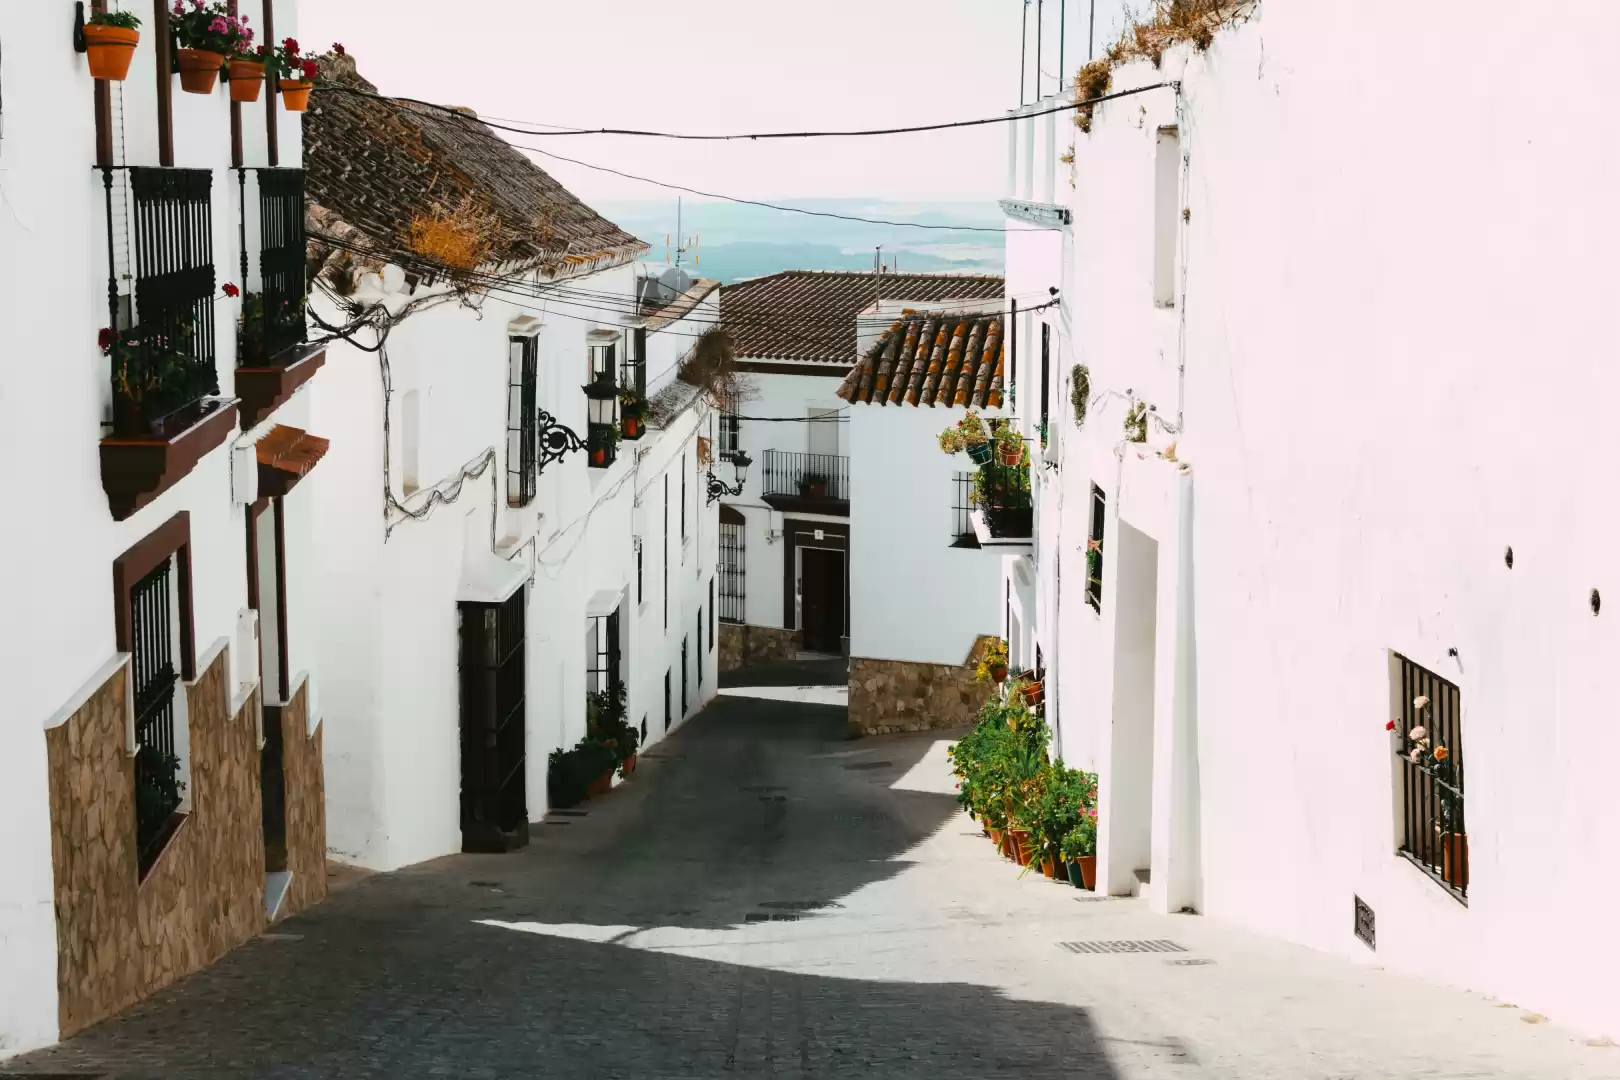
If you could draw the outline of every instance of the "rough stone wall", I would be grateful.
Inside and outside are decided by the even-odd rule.
[[[975,679],[975,667],[857,658],[850,661],[848,730],[852,736],[966,727],[972,725],[989,691]]]
[[[292,874],[288,892],[282,903],[281,916],[285,918],[320,903],[327,896],[325,808],[322,747],[323,728],[308,734],[308,685],[302,683],[288,706],[281,710],[284,782],[286,790],[286,840],[287,868]]]
[[[799,650],[799,631],[734,623],[721,623],[719,641],[719,670],[723,672],[735,670],[750,665],[794,660]]]
[[[186,688],[190,741],[189,814],[143,882],[138,879],[135,839],[133,763],[125,749],[126,685],[123,667],[64,724],[47,732],[58,949],[59,1016],[62,1038],[123,1009],[180,978],[211,963],[263,929],[264,864],[257,736],[252,710],[258,707],[256,693],[235,717],[227,716],[226,657],[222,651],[194,685]]]

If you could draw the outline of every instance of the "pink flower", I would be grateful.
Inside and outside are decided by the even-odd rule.
[[[194,9],[199,11],[203,9],[204,5],[204,0],[191,0]]]
[[[175,4],[172,13],[175,16],[180,17],[184,15],[184,9],[181,0],[175,0]]]
[[[224,18],[220,16],[216,16],[209,26],[209,31],[213,33],[222,34],[226,32],[229,28]]]

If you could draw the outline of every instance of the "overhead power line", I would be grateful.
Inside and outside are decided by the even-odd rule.
[[[1174,82],[1160,82],[1041,109],[985,118],[886,128],[831,131],[787,131],[721,134],[681,133],[622,128],[569,128],[540,130],[532,123],[523,127],[478,119],[453,107],[402,96],[386,95],[340,84],[320,84],[316,91],[335,92],[413,104],[494,128],[528,136],[614,135],[698,141],[749,141],[765,139],[785,139],[882,136],[966,128],[1003,123],[1086,107],[1155,90],[1179,86]]]

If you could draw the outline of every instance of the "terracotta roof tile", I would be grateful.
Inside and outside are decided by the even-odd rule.
[[[909,312],[898,318],[848,373],[837,393],[846,401],[879,405],[904,404],[920,407],[945,407],[998,408],[1002,403],[1004,388],[1002,326],[1000,314],[964,314]]]
[[[856,316],[882,298],[919,304],[951,300],[983,300],[1004,296],[1004,278],[993,275],[917,274],[792,270],[724,286],[721,293],[721,318],[735,339],[737,356],[743,359],[789,360],[850,364],[856,361]]]
[[[407,252],[413,219],[467,203],[476,207],[490,245],[484,265],[549,268],[561,275],[631,261],[648,246],[597,213],[469,113],[464,117],[401,102],[338,91],[326,91],[303,119],[307,202],[324,211],[314,218],[330,229],[332,217],[361,233],[371,245],[393,252]],[[376,89],[357,74],[352,57],[325,57],[320,61],[323,80],[370,92]]]

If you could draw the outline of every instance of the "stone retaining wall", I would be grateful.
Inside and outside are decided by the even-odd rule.
[[[721,623],[719,639],[719,670],[725,672],[751,665],[794,660],[800,648],[799,631],[734,623]]]
[[[327,897],[327,883],[325,867],[326,841],[323,760],[323,728],[318,726],[312,735],[308,729],[308,685],[305,681],[295,693],[291,702],[281,710],[284,782],[286,790],[286,835],[287,867],[292,876],[287,895],[282,903],[281,916],[285,918],[318,904]]]
[[[47,732],[58,959],[60,1035],[65,1038],[212,963],[265,928],[265,860],[255,691],[235,715],[228,715],[227,656],[222,650],[194,683],[180,687],[189,721],[189,812],[144,880],[138,878],[135,829],[133,760],[126,751],[127,665],[118,669],[65,723]],[[308,737],[302,697],[298,708],[282,710],[289,726],[288,765],[289,859],[295,859],[293,911],[324,897],[324,800],[319,736]]]
[[[975,667],[871,659],[856,657],[850,661],[848,726],[851,736],[969,727],[975,720],[989,691],[975,680]]]

